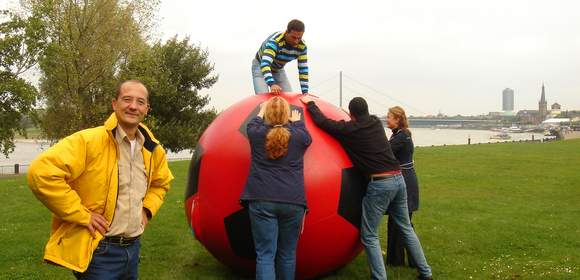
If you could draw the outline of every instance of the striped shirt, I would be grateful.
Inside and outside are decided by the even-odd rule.
[[[284,39],[285,32],[276,32],[268,37],[261,46],[256,55],[256,59],[260,62],[261,71],[267,84],[271,86],[276,83],[272,73],[284,67],[286,63],[296,59],[298,60],[298,68],[301,91],[304,94],[308,93],[309,70],[307,63],[307,48],[304,42],[302,41],[295,47],[288,45]]]

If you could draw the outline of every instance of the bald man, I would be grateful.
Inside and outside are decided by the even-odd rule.
[[[164,150],[148,128],[141,123],[149,111],[148,90],[140,81],[130,80],[122,83],[112,101],[113,112],[103,126],[82,130],[63,139],[35,159],[30,166],[28,175],[29,187],[35,195],[53,214],[51,235],[45,249],[44,261],[62,266],[72,270],[77,279],[137,279],[141,236],[149,221],[158,211],[173,178],[168,166]]]

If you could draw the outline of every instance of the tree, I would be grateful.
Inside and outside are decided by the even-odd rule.
[[[174,37],[163,44],[159,41],[151,47],[129,58],[128,62],[122,69],[119,80],[138,79],[146,84],[150,92],[150,101],[152,108],[146,121],[149,126],[155,131],[156,135],[166,148],[174,152],[186,149],[193,149],[199,137],[208,125],[216,116],[215,110],[205,108],[209,102],[209,97],[200,95],[199,90],[210,87],[217,82],[218,76],[212,73],[214,69],[213,64],[208,61],[208,52],[190,43],[188,38],[181,40]]]
[[[111,113],[111,101],[120,82],[129,79],[141,79],[150,90],[150,99],[153,109],[146,121],[169,151],[178,151],[193,147],[198,137],[217,113],[212,109],[205,109],[210,97],[200,95],[199,90],[211,87],[219,78],[211,72],[215,69],[208,59],[208,52],[189,43],[189,37],[183,40],[171,39],[164,43],[158,41],[151,46],[149,35],[154,23],[158,0],[22,0],[23,6],[29,14],[39,22],[45,35],[45,46],[39,56],[40,80],[39,93],[44,110],[40,110],[40,127],[44,136],[51,140],[57,140],[79,130],[99,125]]]
[[[40,122],[43,135],[49,139],[56,140],[79,130],[101,124],[111,111],[111,101],[116,85],[116,77],[122,64],[127,60],[128,56],[146,46],[145,39],[152,20],[151,15],[155,9],[157,1],[79,0],[27,0],[25,5],[29,13],[38,17],[47,34],[47,44],[39,60],[41,73],[40,84],[40,97],[46,108]]]
[[[43,45],[43,29],[40,27],[37,19],[32,17],[28,18],[23,18],[15,14],[8,11],[0,11],[0,15],[7,20],[0,23],[0,151],[6,156],[14,150],[14,141],[15,133],[26,135],[25,129],[23,125],[23,119],[31,114],[38,94],[36,88],[19,76],[35,66]]]

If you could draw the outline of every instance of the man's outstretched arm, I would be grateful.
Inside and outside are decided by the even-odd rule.
[[[328,133],[334,135],[343,135],[348,133],[347,123],[343,120],[338,121],[330,119],[324,115],[319,108],[315,103],[314,99],[308,96],[305,96],[300,99],[306,105],[307,109],[311,116],[311,117],[315,124]]]

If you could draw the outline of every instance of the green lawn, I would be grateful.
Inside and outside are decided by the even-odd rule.
[[[415,154],[421,190],[421,210],[414,215],[414,223],[436,279],[580,279],[580,140],[548,143],[521,143],[419,148]],[[183,198],[188,162],[175,162],[170,164],[176,179],[159,214],[151,223],[143,238],[141,273],[141,279],[233,279],[239,278],[211,256],[191,235],[187,225],[183,208]],[[45,264],[41,260],[43,248],[49,233],[49,213],[33,196],[26,186],[25,177],[3,177],[0,181],[0,279],[73,279],[72,274],[64,269]],[[362,253],[353,263],[331,275],[326,279],[369,279],[366,261]],[[403,268],[389,268],[389,279],[414,279],[415,271]]]

